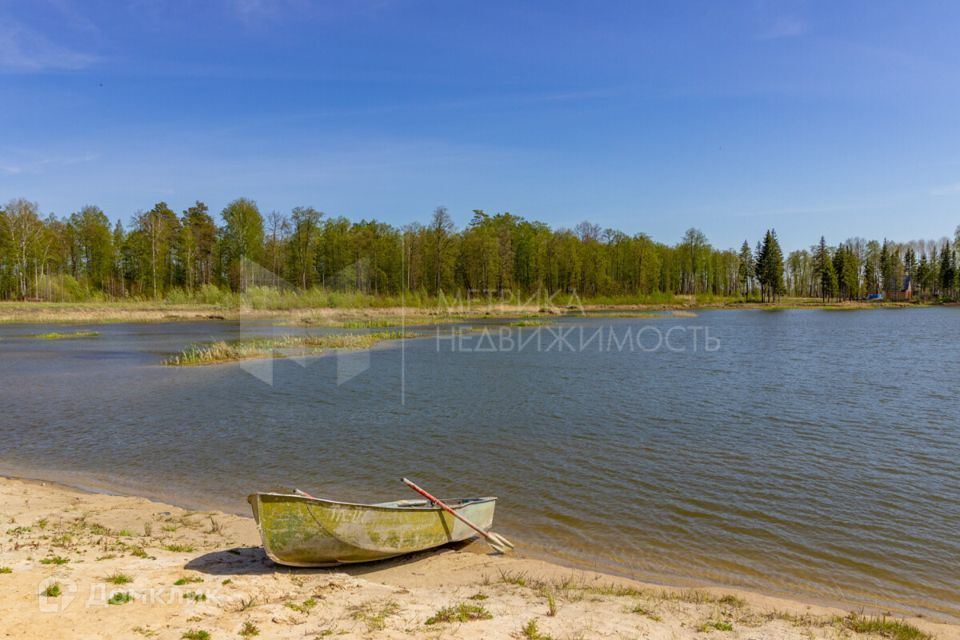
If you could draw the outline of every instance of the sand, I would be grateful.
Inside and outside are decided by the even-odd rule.
[[[724,589],[687,590],[671,589],[513,556],[495,556],[479,543],[366,565],[320,570],[289,569],[272,564],[262,553],[253,519],[216,512],[194,512],[140,498],[87,493],[50,483],[0,478],[0,637],[30,639],[159,638],[381,638],[552,638],[556,640],[599,638],[843,638],[880,637],[851,630],[857,624],[847,611]],[[908,622],[941,639],[960,639],[960,626],[913,619]],[[428,623],[442,608],[462,606],[485,619]],[[42,592],[56,584],[61,595],[49,597]],[[123,600],[129,594],[131,601],[108,605],[108,599]],[[110,579],[130,579],[124,584],[113,584]]]

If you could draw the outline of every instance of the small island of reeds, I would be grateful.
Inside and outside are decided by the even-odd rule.
[[[244,360],[277,357],[283,357],[295,350],[306,351],[312,354],[332,349],[367,349],[382,341],[403,339],[404,333],[397,331],[357,334],[293,335],[265,338],[258,338],[229,341],[220,341],[190,345],[179,354],[166,359],[162,363],[169,366],[193,366],[212,365]]]
[[[35,334],[30,334],[22,336],[22,338],[44,340],[62,340],[75,339],[92,338],[100,336],[100,332],[94,331],[86,331],[83,330],[79,331],[67,333],[53,332]]]

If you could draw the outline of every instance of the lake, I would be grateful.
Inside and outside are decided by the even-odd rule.
[[[472,324],[474,332],[417,327],[428,337],[381,345],[369,352],[194,368],[162,367],[161,360],[192,342],[303,331],[262,322],[194,322],[89,326],[0,325],[0,472],[61,481],[88,488],[138,494],[189,506],[246,513],[246,493],[291,485],[328,498],[369,501],[413,497],[398,481],[405,474],[440,496],[499,495],[496,529],[516,541],[521,553],[670,584],[716,584],[944,618],[960,616],[960,308],[858,311],[704,311],[694,318],[564,318],[547,328]],[[27,333],[100,330],[99,338],[54,341],[25,338]]]

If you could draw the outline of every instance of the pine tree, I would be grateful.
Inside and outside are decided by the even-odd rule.
[[[762,243],[758,241],[756,252],[755,265],[755,270],[756,278],[760,286],[761,302],[766,301],[767,283],[767,266],[769,255],[769,231],[765,236]]]
[[[821,291],[821,297],[825,301],[829,298],[836,297],[838,288],[838,280],[836,270],[824,237],[822,235],[815,259],[815,265],[818,273]]]
[[[743,297],[749,296],[752,278],[755,276],[755,268],[753,256],[747,240],[744,240],[738,256],[739,261],[738,270],[738,280]]]
[[[940,252],[940,284],[941,296],[946,297],[951,296],[954,288],[955,271],[955,265],[953,257],[953,252],[948,242],[945,241]]]

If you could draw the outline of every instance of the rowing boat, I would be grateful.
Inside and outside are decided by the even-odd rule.
[[[468,526],[430,501],[414,499],[374,504],[361,504],[320,499],[295,490],[289,492],[267,492],[248,496],[267,557],[279,564],[298,567],[319,567],[378,560],[429,549],[470,538],[476,533]],[[496,497],[444,500],[451,508],[484,531],[488,531],[492,526]]]

